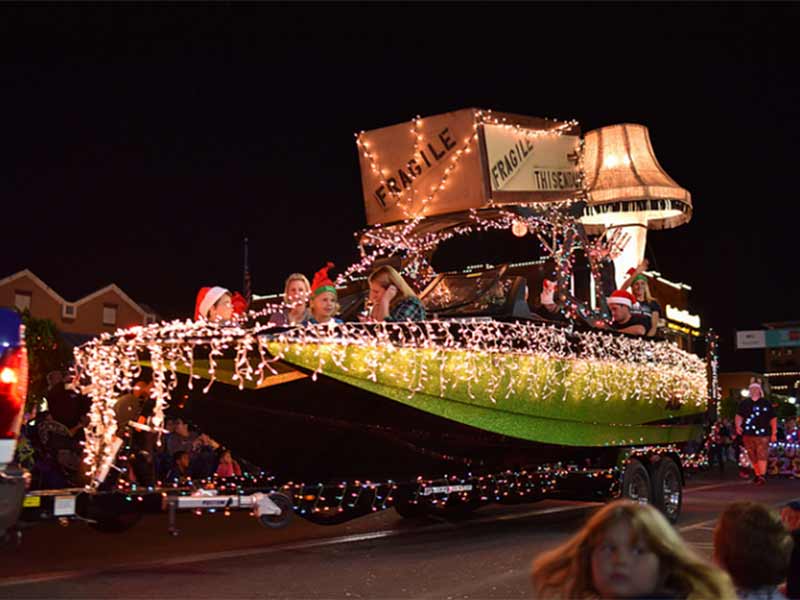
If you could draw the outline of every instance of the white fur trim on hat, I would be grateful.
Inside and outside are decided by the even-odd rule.
[[[608,304],[618,304],[626,306],[632,309],[632,302],[627,298],[610,296],[606,300]]]
[[[212,287],[206,294],[199,306],[199,315],[202,317],[206,317],[209,310],[221,297],[230,292],[226,289],[221,287]]]

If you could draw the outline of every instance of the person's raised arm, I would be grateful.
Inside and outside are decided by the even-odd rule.
[[[642,274],[648,267],[649,263],[647,259],[643,259],[639,264],[631,275],[624,281],[622,285],[619,289],[623,290],[628,289],[632,285],[635,278]]]

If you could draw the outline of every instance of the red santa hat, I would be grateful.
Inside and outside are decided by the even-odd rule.
[[[328,275],[328,271],[335,266],[333,262],[328,262],[325,267],[316,272],[312,281],[311,288],[311,299],[324,292],[331,292],[335,295],[337,295],[337,291],[333,282]]]
[[[207,317],[208,312],[213,305],[224,295],[230,293],[226,288],[216,287],[204,287],[200,289],[197,295],[195,307],[194,319],[198,320],[200,316]]]
[[[751,381],[748,387],[749,390],[752,390],[754,388],[758,389],[762,397],[764,395],[762,387],[759,381],[754,378],[751,378]]]
[[[629,292],[625,290],[617,290],[612,292],[611,296],[607,298],[607,304],[618,304],[626,306],[631,309],[636,302],[637,302],[635,297]]]

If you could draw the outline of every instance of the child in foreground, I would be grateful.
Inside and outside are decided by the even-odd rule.
[[[630,598],[645,599],[668,598],[682,599],[737,598],[731,579],[725,572],[702,559],[689,547],[661,513],[652,506],[623,500],[611,503],[594,514],[580,531],[564,544],[538,557],[533,564],[532,576],[535,598],[563,599],[568,598]]]

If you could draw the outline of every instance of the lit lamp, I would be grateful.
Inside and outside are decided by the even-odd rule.
[[[655,157],[647,128],[636,124],[620,124],[594,130],[585,134],[582,160],[585,179],[584,184],[587,194],[587,204],[582,221],[588,233],[597,235],[607,229],[622,227],[630,236],[630,241],[615,262],[618,287],[625,281],[627,268],[636,266],[644,257],[647,229],[671,229],[689,221],[692,213],[691,195],[667,175]]]

